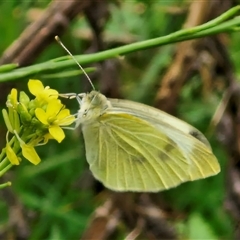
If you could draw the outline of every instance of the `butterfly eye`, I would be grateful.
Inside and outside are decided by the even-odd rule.
[[[87,115],[87,111],[89,110],[85,109],[83,115],[83,117],[86,117]]]

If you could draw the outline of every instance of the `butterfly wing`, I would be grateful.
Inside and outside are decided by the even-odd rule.
[[[111,103],[112,107],[111,111],[122,113],[127,113],[134,116],[144,119],[156,126],[163,127],[169,129],[173,129],[173,128],[186,134],[194,136],[196,138],[201,141],[210,148],[212,148],[211,147],[208,141],[204,135],[198,130],[189,124],[185,122],[180,119],[173,116],[165,112],[150,106],[140,103],[127,100],[123,99],[108,99]]]
[[[191,135],[173,128],[169,124],[163,127],[160,121],[154,124],[141,118],[129,114],[117,112],[112,110],[100,116],[98,120],[91,124],[83,125],[82,130],[85,139],[86,155],[88,161],[93,175],[107,187],[114,190],[121,191],[150,191],[154,192],[173,187],[178,185],[183,182],[190,181],[214,175],[220,171],[219,165],[216,159],[208,145],[200,141]]]

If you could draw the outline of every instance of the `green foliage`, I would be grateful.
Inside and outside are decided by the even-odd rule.
[[[88,173],[88,166],[86,162],[82,138],[70,131],[61,145],[52,143],[37,149],[43,161],[37,167],[26,163],[13,169],[12,189],[34,220],[30,223],[31,233],[30,239],[76,239],[83,233],[93,212],[100,203],[91,186],[92,179]],[[114,40],[138,42],[134,45],[128,45],[99,53],[76,57],[83,64],[96,62],[126,54],[125,63],[119,73],[121,80],[121,92],[124,97],[149,104],[153,103],[157,88],[165,70],[171,62],[175,48],[174,44],[157,48],[155,47],[177,41],[211,34],[210,28],[190,31],[174,32],[180,29],[186,16],[184,11],[176,16],[165,11],[167,6],[174,6],[187,8],[185,1],[123,1],[120,9],[115,5],[111,5],[111,18],[106,27],[105,32],[111,45],[116,46],[120,44]],[[225,177],[227,156],[219,143],[212,137],[212,147],[221,164],[222,171],[219,175],[203,180],[184,184],[161,194],[166,201],[170,202],[176,211],[181,211],[187,214],[187,218],[174,223],[183,239],[232,239],[233,225],[223,206],[225,194]],[[13,81],[18,84],[18,89],[26,90],[26,84],[29,77],[40,78],[48,85],[62,93],[71,92],[81,92],[83,84],[77,80],[79,72],[73,73],[69,71],[78,69],[68,56],[60,59],[55,58],[65,55],[61,47],[56,44],[46,49],[37,61],[38,63],[22,69],[13,70],[14,66],[7,66],[0,75],[1,81]],[[202,85],[200,78],[196,77],[187,83],[182,90],[177,110],[179,116],[202,131],[206,133],[208,128],[209,122],[218,104],[219,98],[216,94],[205,100],[200,90]],[[3,1],[0,5],[0,17],[5,20],[0,23],[0,31],[5,33],[1,39],[0,51],[2,52],[16,39],[27,24],[27,18],[23,11],[28,11],[33,5],[24,1],[20,4],[16,1]],[[84,19],[79,19],[70,27],[69,36],[64,36],[63,40],[66,46],[70,46],[70,50],[73,54],[86,51],[84,41],[79,45],[79,40],[72,37],[80,27],[90,30]],[[240,71],[238,58],[239,48],[239,33],[232,34],[230,50],[238,75]],[[0,206],[0,230],[3,231],[7,226],[7,205],[1,197]],[[218,32],[225,30],[230,26],[220,22],[216,26],[212,26],[212,30]],[[74,100],[65,102],[76,112],[79,105]],[[229,20],[228,24],[236,24],[237,20]],[[46,7],[42,5],[40,0],[36,6]],[[157,37],[151,43],[146,40]],[[158,38],[167,34],[167,38]]]

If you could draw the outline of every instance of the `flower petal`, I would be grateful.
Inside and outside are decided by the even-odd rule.
[[[41,108],[37,108],[36,110],[35,108],[35,114],[39,121],[44,124],[46,125],[50,124],[48,122],[48,117],[45,111]]]
[[[11,164],[15,165],[19,165],[19,160],[16,154],[13,150],[9,144],[7,144],[6,147],[6,154],[8,159],[11,163]]]
[[[52,125],[54,126],[49,126],[49,132],[55,140],[56,140],[60,143],[65,137],[65,134],[63,130],[58,126],[56,125]]]
[[[51,99],[57,99],[58,97],[58,91],[54,89],[51,89],[46,87],[44,90],[44,94],[46,95]]]
[[[62,105],[61,103],[58,99],[54,99],[50,101],[49,101],[46,111],[46,112],[49,117],[53,116],[55,117],[60,111],[63,107],[63,103]]]
[[[60,119],[59,120],[54,123],[56,123],[60,126],[66,126],[71,124],[76,121],[76,118],[72,115],[67,115],[69,116],[64,117],[66,118]]]
[[[69,116],[70,114],[70,110],[68,109],[63,109],[63,110],[59,112],[58,117],[58,119],[63,119]]]
[[[43,145],[49,143],[47,142],[51,139],[54,139],[50,133],[48,133],[43,136],[44,140],[43,141]]]
[[[30,92],[35,96],[36,96],[43,91],[44,91],[44,87],[41,81],[40,80],[36,80],[30,79],[28,82],[28,87]]]
[[[25,158],[35,165],[39,164],[41,160],[34,148],[34,147],[28,145],[24,143],[20,143],[20,145],[22,149],[22,153]]]

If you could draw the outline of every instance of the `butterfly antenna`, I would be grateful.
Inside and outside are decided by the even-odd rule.
[[[94,91],[95,89],[95,88],[90,78],[86,72],[83,68],[78,62],[76,59],[71,53],[65,46],[62,42],[58,36],[55,36],[55,39],[63,48],[72,58],[83,72],[84,74],[87,78],[93,89]]]

